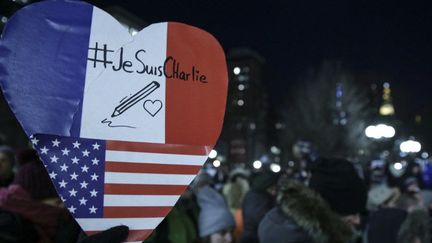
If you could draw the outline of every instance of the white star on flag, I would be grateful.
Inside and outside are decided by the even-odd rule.
[[[57,163],[59,158],[54,155],[55,156],[50,157],[51,161],[51,163]]]
[[[78,201],[80,201],[80,205],[86,205],[87,200],[83,197]]]
[[[83,153],[83,157],[88,157],[90,153],[88,150],[85,150],[81,153]]]
[[[94,207],[94,204],[90,209],[89,207],[90,213],[90,214],[95,213],[96,213],[97,208]]]
[[[88,183],[85,181],[84,181],[80,183],[82,189],[83,188],[87,188]]]
[[[97,181],[99,176],[98,175],[97,176],[95,172],[92,176],[91,174],[91,180],[94,181],[92,180]]]
[[[74,214],[76,210],[76,209],[73,205],[67,209],[69,210],[69,211]]]
[[[41,154],[47,154],[49,150],[48,147],[47,149],[45,145],[41,150]]]
[[[98,165],[99,161],[97,158],[94,158],[92,161],[92,165]]]
[[[88,168],[85,164],[82,168],[81,166],[82,172],[88,172],[89,166]]]
[[[100,145],[97,143],[96,143],[91,146],[93,146],[93,150],[99,150]]]
[[[73,144],[73,148],[78,148],[79,149],[81,144],[82,143],[80,143],[77,141],[76,140]]]
[[[70,150],[69,150],[66,148],[65,147],[62,151],[62,155],[69,155]]]
[[[56,140],[52,141],[52,146],[55,147],[59,147],[60,141],[57,140],[59,139],[54,139]]]
[[[71,180],[77,180],[78,174],[77,175],[74,171],[73,174],[69,175],[71,176]]]
[[[63,171],[67,171],[67,170],[69,167],[65,164],[64,164],[60,166],[62,172]]]
[[[53,170],[49,175],[51,179],[55,179],[57,175]]]
[[[66,188],[67,182],[66,183],[63,179],[60,183],[59,181],[60,188]]]
[[[33,145],[37,145],[39,141],[36,137],[33,137],[31,140],[31,141]]]
[[[76,196],[77,192],[74,188],[73,189],[69,191],[71,197],[74,196]]]
[[[79,160],[76,156],[73,158],[72,159],[72,164],[78,164]]]
[[[94,189],[91,191],[90,190],[91,197],[96,197],[98,192]]]

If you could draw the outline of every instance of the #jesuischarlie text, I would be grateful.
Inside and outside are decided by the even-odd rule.
[[[186,68],[190,71],[186,71],[179,61],[172,56],[167,57],[162,65],[156,66],[147,65],[143,60],[142,56],[147,52],[143,49],[136,51],[134,55],[135,59],[131,61],[124,58],[124,48],[120,48],[120,54],[118,62],[115,64],[109,59],[108,54],[115,51],[108,49],[106,44],[99,48],[99,42],[96,42],[94,47],[90,47],[89,50],[93,52],[93,58],[88,58],[88,61],[92,62],[95,69],[98,63],[102,63],[105,69],[110,65],[113,71],[123,71],[129,73],[134,73],[151,75],[160,77],[164,76],[168,78],[178,79],[186,81],[197,81],[204,84],[208,82],[206,75],[200,73],[199,69],[194,64],[192,67]]]

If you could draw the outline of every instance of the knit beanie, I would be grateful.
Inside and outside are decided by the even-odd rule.
[[[233,217],[226,204],[222,195],[215,190],[209,186],[204,186],[197,194],[197,202],[200,208],[200,212],[198,220],[199,229],[199,233],[200,237],[206,237],[212,234],[217,233],[223,230],[229,230],[235,227],[235,222]]]
[[[252,177],[252,181],[251,185],[252,189],[259,191],[264,191],[270,187],[277,184],[278,180],[280,176],[280,173],[276,173],[269,171],[265,171],[257,174]]]
[[[19,185],[23,188],[28,192],[29,192],[33,199],[41,200],[58,196],[55,189],[45,168],[40,160],[35,160],[22,165],[19,169],[15,177],[13,184]]]
[[[323,158],[311,167],[311,178],[308,186],[320,194],[334,211],[342,216],[354,214],[364,211],[367,198],[367,194],[365,185],[361,178],[358,175],[352,163],[344,159],[332,158],[334,159],[327,159]]]
[[[17,164],[21,166],[22,165],[26,164],[26,163],[39,160],[39,157],[36,151],[37,150],[32,149],[24,148],[26,149],[21,149],[17,151],[16,156],[16,160]]]

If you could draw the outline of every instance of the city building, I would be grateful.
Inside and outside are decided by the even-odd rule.
[[[227,60],[229,76],[229,85],[225,119],[222,133],[216,149],[220,150],[221,154],[225,156],[228,163],[245,163],[248,165],[265,153],[267,136],[267,112],[268,108],[267,93],[263,87],[264,69],[264,60],[259,54],[249,49],[243,48],[239,48],[228,51]]]

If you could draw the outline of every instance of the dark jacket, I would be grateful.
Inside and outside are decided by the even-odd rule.
[[[270,211],[261,222],[258,229],[259,241],[263,243],[343,243],[350,242],[354,239],[354,234],[350,227],[342,221],[338,215],[332,211],[324,200],[315,192],[303,185],[295,182],[288,182],[284,187],[278,197],[278,206]]]
[[[430,243],[429,222],[429,218],[427,212],[423,210],[414,210],[413,212],[409,213],[402,209],[394,208],[383,208],[372,214],[369,220],[368,228],[366,234],[368,243],[412,243],[417,236],[421,243]]]
[[[263,218],[267,212],[273,208],[275,204],[275,200],[270,194],[253,189],[248,192],[244,198],[243,203],[243,216],[244,230],[240,242],[245,243],[253,243],[258,242],[258,226],[260,222]]]

